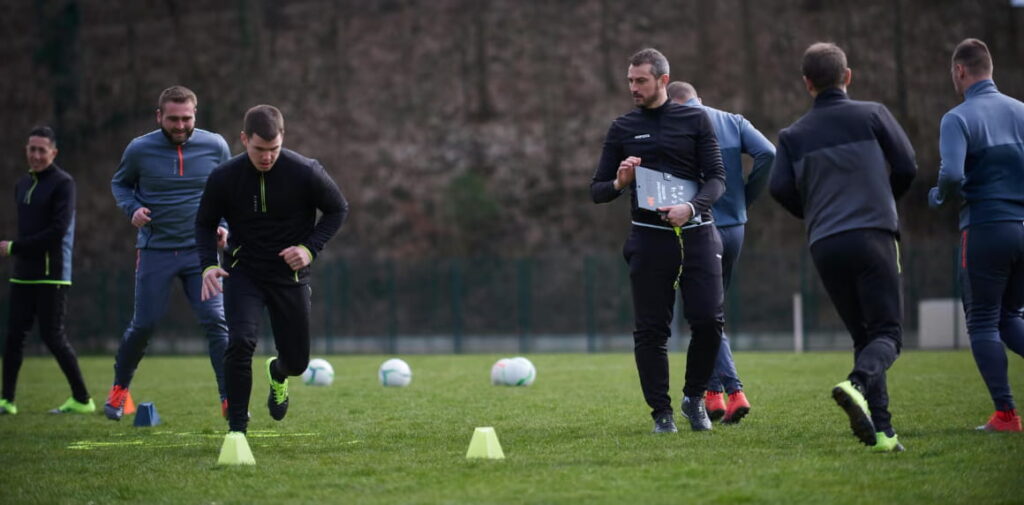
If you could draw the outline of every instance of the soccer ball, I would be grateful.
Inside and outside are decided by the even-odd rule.
[[[301,377],[303,383],[307,385],[320,386],[328,386],[332,384],[334,377],[334,371],[330,363],[323,359],[317,358],[311,360]]]
[[[404,361],[397,358],[386,360],[380,367],[378,373],[380,383],[384,386],[404,387],[410,384],[412,377],[412,373],[408,364]]]
[[[536,377],[536,370],[533,364],[529,360],[524,357],[502,358],[492,366],[491,375],[491,381],[493,385],[518,386],[528,386],[532,384]]]

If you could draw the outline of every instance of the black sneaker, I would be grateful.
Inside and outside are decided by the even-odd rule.
[[[706,431],[712,429],[712,424],[710,418],[708,417],[702,397],[684,397],[682,407],[682,413],[690,422],[691,427],[693,431]]]
[[[279,421],[283,419],[286,415],[288,407],[288,382],[286,378],[283,382],[276,382],[270,372],[271,363],[277,358],[270,357],[266,362],[267,374],[270,385],[270,390],[267,403],[269,412],[272,418]]]
[[[672,414],[665,414],[655,418],[654,424],[653,433],[674,433],[678,431],[673,418]]]
[[[848,380],[835,385],[832,391],[832,397],[837,404],[848,416],[851,429],[856,437],[867,446],[874,446],[877,442],[874,426],[870,416],[869,406],[858,386]]]

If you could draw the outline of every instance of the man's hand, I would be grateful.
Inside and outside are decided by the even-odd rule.
[[[202,280],[201,301],[206,301],[220,294],[223,290],[220,278],[228,277],[229,275],[226,271],[218,267],[207,270],[204,274]]]
[[[293,271],[297,271],[307,266],[311,263],[312,259],[309,255],[309,253],[305,248],[297,246],[291,246],[279,252],[279,254]]]
[[[217,243],[217,247],[221,249],[225,248],[227,244],[227,241],[229,233],[227,229],[223,227],[217,227],[217,236],[218,238]]]
[[[621,162],[617,171],[616,178],[613,183],[615,190],[621,190],[631,184],[635,179],[635,169],[641,162],[641,158],[633,156],[630,156]]]
[[[0,241],[0,257],[5,257],[9,256],[8,251],[8,250],[10,246],[10,241],[6,240],[2,240],[4,241]]]
[[[674,227],[682,227],[693,218],[693,210],[689,204],[684,203],[684,204],[658,208],[658,212],[662,214],[662,220],[668,222]]]
[[[132,225],[138,228],[140,228],[149,223],[151,219],[149,215],[151,211],[145,207],[141,207],[133,213],[131,220]]]

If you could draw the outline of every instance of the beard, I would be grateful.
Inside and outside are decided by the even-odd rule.
[[[177,133],[170,131],[165,128],[161,127],[162,132],[165,136],[171,143],[176,145],[185,143],[191,136],[194,132],[194,128],[190,128],[183,131]]]

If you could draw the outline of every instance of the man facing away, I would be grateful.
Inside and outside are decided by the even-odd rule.
[[[310,348],[310,264],[343,223],[349,207],[336,184],[319,162],[283,148],[284,122],[281,112],[271,105],[257,105],[246,112],[241,139],[246,151],[218,167],[207,182],[195,224],[203,272],[202,298],[206,300],[223,293],[230,340],[225,358],[229,412],[229,433],[224,442],[243,443],[249,420],[248,407],[252,383],[251,364],[264,311],[269,315],[277,354],[266,361],[266,372],[270,387],[267,404],[271,418],[280,421],[285,417],[289,404],[287,377],[301,375],[308,365]],[[222,267],[217,256],[217,225],[223,218],[231,226],[232,234]]]
[[[56,359],[71,388],[73,396],[51,413],[93,413],[96,407],[86,388],[75,352],[68,340],[65,331],[68,291],[71,285],[72,253],[75,223],[76,187],[73,177],[53,163],[58,152],[56,136],[50,127],[37,127],[30,132],[26,148],[29,171],[14,187],[18,230],[16,240],[0,240],[0,257],[13,257],[14,262],[10,285],[8,330],[4,350],[2,395],[0,399],[0,414],[16,414],[18,410],[14,402],[18,376],[23,360],[23,344],[37,319],[42,340]]]
[[[221,136],[195,127],[196,94],[183,86],[172,86],[162,91],[157,102],[156,119],[160,128],[133,140],[124,151],[120,165],[111,182],[112,191],[118,206],[138,229],[136,249],[134,314],[118,348],[114,368],[114,383],[104,407],[105,415],[112,420],[118,420],[132,409],[129,387],[158,322],[166,312],[171,285],[177,278],[182,284],[183,290],[206,334],[210,359],[218,385],[222,415],[226,417],[227,407],[223,368],[224,351],[227,345],[227,328],[224,320],[222,296],[201,301],[201,270],[196,247],[194,221],[206,180],[215,167],[230,157],[227,144]],[[218,232],[222,245],[228,232],[222,227]]]
[[[635,317],[634,352],[643,395],[651,410],[655,433],[676,433],[669,388],[669,366],[667,352],[676,288],[680,288],[684,311],[693,333],[687,353],[682,411],[694,431],[710,430],[712,426],[705,409],[703,398],[721,341],[723,322],[722,245],[711,218],[711,206],[725,190],[725,173],[712,124],[703,109],[683,106],[667,100],[666,86],[669,82],[669,63],[662,53],[649,47],[631,56],[627,77],[636,108],[615,120],[608,131],[598,166],[592,178],[591,195],[595,203],[611,202],[629,188],[634,188],[631,199],[632,226],[623,251],[629,269]],[[639,207],[635,190],[635,169],[642,166],[701,184],[699,191],[690,202],[653,212]],[[698,216],[701,223],[690,225]]]
[[[827,291],[854,343],[854,366],[847,379],[833,387],[832,396],[846,414],[855,436],[874,451],[886,452],[903,450],[890,421],[885,373],[897,358],[902,346],[902,293],[898,238],[898,220],[895,201],[907,191],[917,170],[913,149],[902,129],[883,104],[850,100],[845,92],[853,77],[844,52],[832,43],[815,43],[805,51],[802,65],[804,85],[814,101],[810,111],[780,133],[777,154],[770,181],[770,192],[789,212],[805,221],[812,258]]]
[[[738,260],[743,244],[747,210],[763,190],[767,182],[771,166],[775,158],[775,147],[743,116],[708,107],[703,104],[695,88],[689,82],[674,81],[667,86],[668,97],[679,104],[702,108],[708,115],[714,127],[726,173],[726,192],[713,204],[712,211],[716,228],[720,235],[723,246],[722,271],[724,290],[728,292],[734,267]],[[707,411],[712,421],[720,419],[726,424],[738,423],[749,411],[751,406],[743,391],[743,385],[738,375],[727,336],[723,333],[722,341],[705,397]],[[753,157],[754,163],[749,176],[744,180],[741,153]],[[728,394],[728,405],[724,402],[723,393]]]
[[[960,217],[961,242],[960,275],[967,328],[975,361],[995,406],[995,411],[981,430],[1021,432],[1021,419],[1017,413],[1008,379],[1008,362],[1004,346],[1024,357],[1024,103],[1000,93],[992,79],[993,67],[991,55],[985,43],[976,39],[966,39],[957,46],[952,56],[951,73],[955,91],[964,97],[964,102],[944,114],[940,126],[940,147],[941,163],[937,186],[929,191],[929,206],[938,207],[958,193],[963,199]]]

